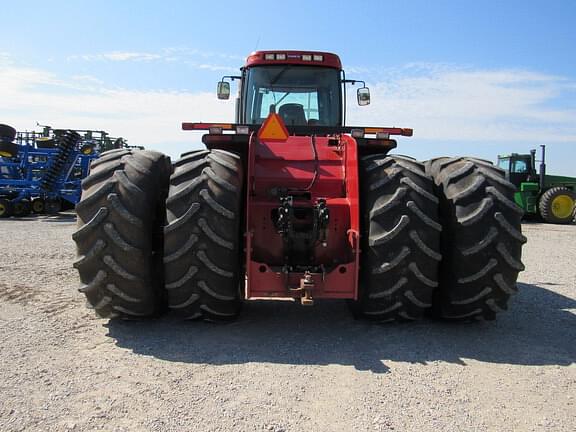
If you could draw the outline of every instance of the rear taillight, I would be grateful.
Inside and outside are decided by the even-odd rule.
[[[249,134],[249,127],[247,126],[243,126],[239,125],[237,126],[236,127],[236,133],[238,134],[245,135]]]

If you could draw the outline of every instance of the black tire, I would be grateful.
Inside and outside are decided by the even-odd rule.
[[[52,137],[39,137],[35,139],[36,147],[39,149],[49,148],[53,148],[56,147],[56,143]]]
[[[61,211],[62,207],[62,203],[60,198],[52,198],[46,200],[44,206],[45,204],[45,213],[49,215],[55,215],[59,213]]]
[[[368,318],[380,321],[402,321],[419,319],[431,306],[433,293],[438,284],[438,268],[441,257],[439,252],[441,227],[438,221],[438,200],[434,193],[434,186],[431,178],[425,174],[423,164],[409,158],[395,155],[389,156],[378,154],[361,158],[359,169],[362,223],[360,277],[360,297],[353,309]]]
[[[181,159],[185,158],[187,156],[192,154],[196,154],[200,152],[205,151],[204,149],[196,149],[198,150],[193,150],[186,152],[182,153],[180,156]]]
[[[576,194],[571,190],[565,187],[553,187],[543,193],[539,200],[539,212],[541,216],[547,223],[556,224],[568,224],[572,222],[574,217],[574,212],[576,200]]]
[[[21,200],[12,202],[12,215],[15,217],[24,217],[29,215],[31,211],[31,208],[30,201],[26,200],[27,199],[23,199]]]
[[[18,155],[19,147],[17,144],[8,142],[0,142],[0,157],[5,157],[12,158],[17,156]]]
[[[240,283],[243,279],[242,266],[242,252],[241,223],[243,219],[244,197],[244,172],[241,158],[236,154],[220,150],[202,150],[189,153],[174,164],[174,171],[170,181],[170,190],[167,202],[167,225],[165,229],[165,255],[164,259],[168,300],[169,307],[179,315],[187,319],[204,319],[212,321],[226,321],[236,319],[240,309]]]
[[[15,138],[17,133],[15,129],[12,127],[8,125],[2,124],[0,124],[0,141],[10,142],[14,141]]]
[[[13,210],[11,201],[5,198],[0,198],[0,218],[7,218],[11,216]]]
[[[90,175],[82,181],[82,197],[76,208],[78,219],[78,230],[72,235],[77,247],[79,258],[73,265],[78,269],[82,285],[79,290],[86,295],[88,302],[100,317],[130,319],[153,316],[163,310],[164,301],[162,273],[162,229],[165,222],[165,203],[170,171],[169,157],[157,152],[120,149],[107,152],[92,163]]]
[[[517,274],[524,269],[521,259],[522,244],[527,241],[521,232],[521,218],[524,211],[514,203],[515,186],[504,178],[504,171],[487,161],[471,158],[456,157],[434,159],[426,163],[426,170],[434,178],[440,200],[440,211],[443,228],[441,239],[441,249],[443,257],[440,268],[440,287],[435,295],[433,310],[437,316],[455,320],[493,320],[498,312],[506,310],[509,297],[516,292]]]
[[[61,211],[75,210],[75,204],[72,202],[66,199],[61,199]]]
[[[33,199],[31,205],[32,212],[35,214],[41,214],[45,212],[45,200],[39,197]]]

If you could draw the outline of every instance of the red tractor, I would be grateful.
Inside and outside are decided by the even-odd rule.
[[[231,80],[240,80],[235,123],[183,123],[184,130],[207,130],[202,140],[207,149],[188,152],[173,164],[159,152],[123,149],[109,151],[92,163],[90,176],[84,180],[82,198],[77,207],[79,230],[73,235],[80,257],[75,263],[83,284],[80,289],[101,318],[128,318],[153,316],[168,308],[188,319],[229,320],[237,317],[243,300],[266,298],[294,298],[309,306],[317,299],[347,299],[357,315],[381,321],[415,320],[427,313],[450,319],[493,319],[516,290],[517,274],[524,269],[520,259],[522,245],[526,240],[520,229],[521,210],[514,202],[515,187],[505,179],[503,170],[476,158],[444,157],[421,163],[408,156],[387,155],[396,145],[393,135],[412,136],[412,129],[345,126],[346,85],[364,82],[346,79],[339,57],[331,53],[302,51],[258,51],[249,56],[239,76],[228,76],[218,83],[218,98],[229,99]],[[370,103],[369,90],[364,86],[356,90],[359,105]]]

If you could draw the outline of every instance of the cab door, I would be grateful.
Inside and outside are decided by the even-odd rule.
[[[510,158],[509,173],[508,180],[519,188],[522,182],[527,182],[530,176],[531,172],[531,162],[529,157],[523,157],[519,158]]]

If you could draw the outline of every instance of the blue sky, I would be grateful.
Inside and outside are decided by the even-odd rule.
[[[415,137],[400,139],[398,152],[424,159],[441,155],[467,154],[492,159],[500,152],[525,152],[541,144],[548,144],[548,171],[576,176],[576,54],[576,1],[345,1],[297,1],[195,2],[23,1],[4,4],[0,40],[0,121],[24,130],[34,128],[37,121],[57,127],[105,129],[130,141],[173,155],[199,146],[199,135],[179,130],[182,121],[233,121],[233,103],[216,100],[215,85],[221,75],[235,72],[249,53],[256,49],[298,49],[331,51],[340,55],[349,78],[365,79],[372,90],[372,105],[361,108],[349,103],[349,124],[414,127]]]

